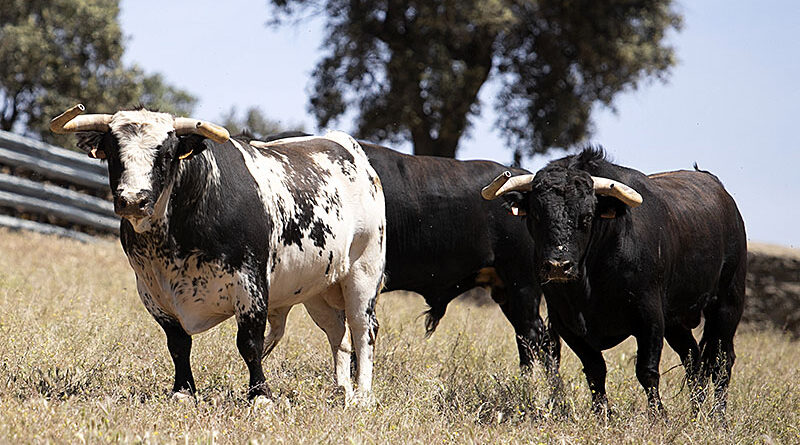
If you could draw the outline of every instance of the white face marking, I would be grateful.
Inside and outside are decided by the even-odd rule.
[[[157,149],[167,138],[169,132],[174,130],[174,119],[170,114],[153,112],[146,110],[122,111],[115,113],[109,125],[112,133],[117,139],[119,143],[119,156],[123,168],[118,189],[120,196],[125,197],[132,197],[140,192],[151,189],[152,170]]]

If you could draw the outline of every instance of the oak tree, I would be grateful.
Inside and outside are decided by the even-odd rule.
[[[596,103],[612,107],[614,98],[619,92],[634,89],[647,79],[664,79],[675,60],[674,51],[665,38],[670,30],[679,29],[681,19],[670,0],[274,0],[277,23],[306,14],[325,14],[326,20],[325,54],[314,70],[310,109],[321,127],[351,111],[355,114],[358,136],[383,141],[410,140],[417,154],[453,157],[462,136],[470,129],[470,119],[480,113],[478,94],[487,81],[494,80],[499,87],[494,106],[498,116],[496,125],[517,155],[542,153],[553,147],[567,147],[584,139],[591,133],[591,112]]]

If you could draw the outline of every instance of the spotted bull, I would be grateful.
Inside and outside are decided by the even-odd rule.
[[[608,162],[601,149],[587,149],[578,154],[554,161],[534,175],[501,175],[482,191],[487,200],[502,196],[517,213],[524,216],[533,241],[535,262],[553,326],[582,362],[592,396],[592,407],[599,412],[607,412],[608,405],[605,388],[606,366],[601,351],[613,347],[632,334],[637,340],[636,374],[653,412],[663,411],[659,393],[659,366],[664,338],[679,355],[686,372],[695,411],[705,398],[705,383],[712,377],[716,383],[714,413],[724,417],[727,389],[735,358],[733,338],[743,310],[746,263],[746,239],[744,225],[735,203],[716,177],[705,171],[677,171],[646,176],[640,172]],[[702,317],[706,321],[699,346],[690,330],[698,326]]]
[[[51,129],[56,133],[78,132],[79,144],[91,157],[106,159],[116,212],[122,217],[120,239],[136,277],[138,292],[145,306],[166,333],[168,348],[175,366],[174,394],[194,393],[196,388],[190,365],[191,335],[205,331],[233,315],[238,325],[236,345],[249,370],[248,398],[271,395],[262,369],[262,358],[283,336],[285,316],[293,305],[303,304],[314,321],[327,335],[333,353],[336,383],[344,389],[346,398],[358,403],[370,403],[374,344],[378,326],[375,314],[376,295],[380,288],[385,260],[385,210],[381,184],[358,143],[344,133],[332,132],[323,137],[307,137],[284,140],[267,148],[255,148],[244,138],[230,138],[226,130],[211,123],[144,110],[120,111],[112,115],[83,115],[83,106],[77,106],[51,121]],[[354,392],[350,379],[351,333],[358,361],[357,388]]]
[[[514,329],[521,366],[526,367],[538,359],[551,371],[557,370],[560,353],[560,342],[545,324],[539,314],[541,292],[533,267],[533,245],[523,222],[506,217],[508,212],[499,202],[486,202],[476,193],[484,184],[506,169],[503,165],[488,161],[467,161],[427,156],[410,156],[378,145],[360,142],[382,182],[386,201],[387,233],[387,258],[385,291],[406,290],[421,294],[429,307],[425,321],[427,335],[433,334],[449,303],[459,295],[475,287],[487,287]],[[296,132],[286,132],[269,137],[268,141],[304,134]],[[514,169],[515,173],[526,174],[526,170]]]

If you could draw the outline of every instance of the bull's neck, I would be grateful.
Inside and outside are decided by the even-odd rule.
[[[212,209],[214,201],[219,198],[220,175],[216,160],[209,149],[189,159],[182,161],[178,168],[169,198],[168,212],[171,217],[184,217],[201,216]],[[180,214],[175,213],[178,208]]]
[[[156,252],[184,257],[191,253],[190,247],[213,237],[204,226],[220,212],[219,197],[219,171],[214,155],[207,150],[187,160],[181,161],[174,175],[169,175],[174,179],[165,185],[154,207],[154,211],[149,229],[141,233],[135,232],[130,224],[123,224],[121,231],[121,240],[126,253],[148,254],[146,252]]]
[[[152,222],[152,235],[163,236],[172,226],[177,225],[185,228],[189,225],[194,224],[214,208],[214,200],[218,198],[219,176],[216,160],[208,150],[189,159],[180,161],[175,174],[170,176],[174,179],[166,184],[155,204]]]

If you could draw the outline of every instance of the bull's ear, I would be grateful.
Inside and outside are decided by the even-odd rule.
[[[77,141],[76,146],[86,153],[90,158],[97,159],[106,159],[106,152],[101,148],[101,144],[106,133],[104,132],[76,132]]]
[[[607,196],[598,196],[598,201],[595,214],[601,218],[606,219],[615,219],[625,214],[629,207],[621,201],[613,197]]]
[[[502,207],[508,211],[511,215],[518,216],[523,216],[527,215],[527,193],[516,191],[505,192],[501,197],[502,201]]]
[[[207,148],[209,143],[205,137],[195,134],[191,134],[179,138],[176,155],[179,160],[187,160],[199,154]]]

